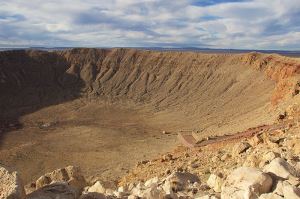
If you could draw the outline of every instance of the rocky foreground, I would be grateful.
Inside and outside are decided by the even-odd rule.
[[[299,106],[295,105],[279,117],[282,125],[282,129],[263,131],[250,138],[212,144],[208,146],[191,150],[183,148],[178,148],[173,152],[155,160],[139,162],[135,168],[126,176],[121,179],[117,188],[107,187],[99,180],[91,178],[85,178],[78,167],[70,166],[45,174],[29,185],[23,185],[16,171],[11,171],[2,165],[0,169],[0,198],[20,199],[24,198],[33,199],[89,199],[124,198],[133,199],[137,198],[154,199],[166,198],[175,199],[179,198],[186,199],[191,198],[206,199],[221,198],[252,199],[256,198],[265,199],[275,199],[285,198],[289,199],[300,198],[300,129],[295,114],[299,112]]]

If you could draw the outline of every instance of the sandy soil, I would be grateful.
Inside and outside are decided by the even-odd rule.
[[[69,165],[77,165],[81,167],[85,175],[92,178],[96,178],[111,182],[113,178],[116,181],[134,167],[138,161],[155,158],[165,153],[173,150],[175,146],[179,145],[177,138],[178,131],[188,129],[193,125],[196,119],[192,120],[191,115],[183,112],[183,110],[172,111],[152,111],[148,108],[142,109],[132,108],[121,105],[106,103],[100,101],[92,102],[88,102],[82,99],[78,99],[73,101],[47,107],[27,115],[21,117],[20,122],[24,126],[17,130],[13,130],[5,134],[1,139],[0,159],[2,163],[19,171],[25,183],[29,183],[35,180],[40,176],[55,169],[65,167]],[[201,124],[210,126],[214,123],[222,124],[217,129],[218,131],[203,130],[201,135],[205,136],[214,134],[235,133],[233,124],[239,120],[244,120],[245,115],[239,117],[235,115],[235,119],[231,123],[219,121],[218,117],[208,121],[199,119]],[[239,128],[248,128],[251,124],[250,119],[248,124],[240,124]],[[50,127],[42,127],[50,123]],[[162,131],[167,131],[167,134],[163,134]]]
[[[74,100],[76,101],[49,107],[25,116],[21,118],[24,128],[9,132],[2,141],[2,146],[0,152],[0,158],[3,163],[18,170],[26,183],[29,183],[43,174],[52,170],[69,165],[79,165],[87,176],[93,176],[98,177],[103,180],[116,178],[123,175],[139,161],[153,157],[160,153],[164,153],[172,148],[176,142],[176,133],[166,135],[161,133],[163,129],[158,128],[153,124],[148,124],[147,120],[153,116],[149,113],[143,113],[136,110],[112,107],[111,105],[89,103],[89,105],[78,100]],[[41,129],[38,123],[47,123],[49,122],[53,123],[51,127]]]

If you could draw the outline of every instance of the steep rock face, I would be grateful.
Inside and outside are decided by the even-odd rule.
[[[273,54],[268,55],[259,53],[250,53],[241,57],[241,61],[254,68],[258,70],[264,71],[265,74],[271,79],[277,82],[276,87],[272,95],[271,99],[273,104],[279,103],[288,93],[292,93],[299,80],[300,66],[300,60],[292,58],[285,57]]]
[[[262,75],[236,61],[237,56],[220,54],[218,55],[194,53],[190,52],[165,52],[145,51],[122,49],[104,50],[82,49],[75,49],[70,51],[66,51],[61,53],[71,64],[71,68],[67,72],[81,78],[86,84],[89,91],[97,95],[101,95],[113,97],[130,99],[138,102],[151,102],[158,106],[162,106],[170,104],[178,104],[189,99],[200,100],[207,100],[216,97],[221,97],[227,94],[235,94],[239,95],[239,92],[243,92],[255,84],[259,85],[264,80]]]

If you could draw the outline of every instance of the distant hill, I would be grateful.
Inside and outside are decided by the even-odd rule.
[[[136,49],[150,50],[159,51],[190,51],[194,52],[215,53],[229,53],[233,54],[238,53],[244,53],[257,52],[269,54],[275,53],[278,54],[291,57],[300,57],[300,50],[267,50],[247,49],[223,49],[203,48],[192,47],[176,48],[155,47],[115,47],[114,48]],[[17,50],[32,49],[36,50],[51,51],[57,51],[71,49],[76,47],[8,47],[6,48],[0,48],[0,51]],[[113,47],[112,48],[107,47],[107,48],[100,47],[96,49],[112,49]]]

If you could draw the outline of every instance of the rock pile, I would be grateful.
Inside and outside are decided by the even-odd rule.
[[[195,198],[201,199],[220,198],[229,199],[233,198],[238,199],[253,199],[258,198],[262,199],[271,198],[300,198],[300,184],[299,171],[293,167],[285,160],[281,158],[275,158],[262,169],[250,167],[239,167],[235,169],[226,177],[221,173],[215,174],[211,174],[207,182],[201,182],[197,176],[193,174],[185,172],[176,172],[163,179],[156,177],[149,180],[144,183],[140,182],[123,187],[119,187],[117,191],[112,192],[111,198],[119,196],[122,198],[143,198],[148,199],[171,198],[180,198],[184,199]],[[100,183],[97,182],[102,194],[107,194]]]
[[[46,185],[48,185],[54,182],[61,182],[59,181],[65,182],[79,191],[81,191],[86,185],[86,181],[84,177],[81,172],[80,168],[79,167],[69,166],[68,167],[60,169],[54,170],[53,172],[49,173],[46,174],[40,177],[36,182],[31,185],[37,189],[38,189],[45,186]]]
[[[200,178],[196,175],[188,172],[175,172],[164,178],[155,177],[143,182],[130,183],[119,187],[115,190],[107,188],[98,180],[93,185],[84,186],[88,184],[77,167],[70,166],[62,169],[58,169],[42,176],[35,182],[36,190],[32,191],[28,191],[25,197],[23,186],[16,172],[10,172],[3,167],[0,168],[1,172],[0,180],[1,184],[1,198],[12,198],[21,199],[25,198],[32,199],[54,198],[61,199],[136,199],[140,198],[145,199],[189,199],[193,198],[200,199],[215,199],[220,198],[229,199],[233,198],[238,199],[254,199],[285,198],[289,199],[300,198],[300,171],[298,167],[294,167],[282,158],[274,158],[271,162],[267,164],[261,169],[250,167],[239,167],[235,169],[226,176],[221,173],[211,174],[207,181],[202,182]]]

